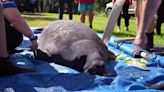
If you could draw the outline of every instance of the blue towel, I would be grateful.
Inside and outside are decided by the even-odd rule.
[[[148,70],[143,70],[135,67],[129,66],[124,62],[121,60],[119,60],[110,64],[107,66],[110,71],[113,72],[113,76],[105,76],[91,75],[79,72],[70,68],[52,63],[48,63],[44,61],[34,59],[33,53],[26,51],[22,53],[18,53],[10,56],[12,59],[13,63],[19,63],[24,64],[24,67],[20,66],[18,67],[27,68],[31,68],[35,70],[35,72],[31,73],[24,73],[2,78],[0,78],[0,92],[73,92],[71,91],[78,92],[128,92],[159,92],[163,92],[162,90],[148,89],[148,87],[153,86],[157,86],[163,84],[164,84],[164,71],[163,67],[159,64],[159,60],[163,58],[159,56],[157,58],[155,55],[156,62],[152,62],[151,58],[147,66]],[[113,48],[114,53],[118,56],[122,53],[122,50],[120,50],[110,45],[109,44],[109,49]],[[18,47],[23,48],[27,48],[28,44],[32,44],[28,40],[24,40],[20,46]],[[34,31],[38,36],[40,34],[38,30],[34,30]],[[101,36],[103,34],[97,34]],[[128,53],[127,56],[129,56]]]

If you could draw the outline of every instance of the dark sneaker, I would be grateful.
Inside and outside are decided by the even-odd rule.
[[[151,51],[149,50],[154,47],[154,38],[153,37],[154,33],[146,33],[147,40],[146,49],[147,51]]]
[[[4,58],[0,57],[0,77],[1,77],[9,76],[21,73],[34,72],[34,70],[30,69],[25,69],[18,67],[11,62],[9,58]]]
[[[126,26],[126,32],[130,31],[129,30],[128,26],[127,28]]]
[[[92,25],[88,26],[92,29]]]

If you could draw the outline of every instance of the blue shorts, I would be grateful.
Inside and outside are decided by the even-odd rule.
[[[94,10],[94,4],[79,4],[78,7],[78,11],[81,12],[88,12],[89,10],[89,12]]]

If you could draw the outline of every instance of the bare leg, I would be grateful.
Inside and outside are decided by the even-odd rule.
[[[141,19],[138,21],[137,30],[137,34],[135,40],[135,42],[133,42],[139,46],[137,47],[142,47],[140,46],[146,43],[145,38],[145,34],[146,32],[150,32],[152,31],[151,24],[153,25],[154,17],[154,15],[156,15],[157,10],[160,4],[161,0],[143,0],[142,4],[142,8],[141,15],[138,16],[144,16],[139,18]],[[155,27],[153,26],[152,26],[153,28]]]
[[[145,31],[144,30],[146,31],[144,32],[152,32],[152,30],[148,30],[155,27],[150,25],[154,25],[155,18],[154,17],[157,13],[157,11],[161,3],[161,0],[145,0],[144,5],[145,6],[143,10],[144,10],[143,13],[144,11],[143,16],[144,16],[142,20],[143,22],[142,21],[143,25],[142,27],[141,25],[141,30]]]
[[[30,69],[22,69],[18,67],[16,67],[12,62],[11,64],[9,57],[8,59],[7,46],[6,37],[5,24],[3,14],[3,10],[1,0],[0,3],[0,30],[1,28],[0,33],[0,77],[2,77],[16,74],[21,73],[34,71]]]
[[[85,17],[86,13],[85,12],[81,12],[80,17],[80,22],[85,23]]]
[[[64,0],[59,0],[59,19],[62,20],[63,19],[64,9]]]
[[[135,41],[134,39],[135,49],[134,56],[137,57],[141,55],[139,55],[140,53],[140,48],[145,49],[149,51],[151,47],[152,48],[154,46],[153,41],[153,33],[152,33],[154,30],[154,25],[155,27],[154,22],[154,15],[156,15],[156,14],[161,2],[161,0],[141,0],[143,1],[139,0],[136,0],[136,15],[138,16],[137,19],[137,31]],[[142,11],[140,12],[137,11]]]
[[[88,18],[90,27],[92,27],[93,17],[94,14],[93,11],[89,11],[88,14]]]
[[[2,7],[0,4],[0,57],[8,57],[7,49],[6,36],[5,27],[4,18],[2,12],[3,12]]]
[[[141,17],[142,7],[142,2],[144,1],[140,0],[135,0],[137,1],[134,1],[135,12],[136,18],[136,30],[138,30],[140,21],[142,16]]]

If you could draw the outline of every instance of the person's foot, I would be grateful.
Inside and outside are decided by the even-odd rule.
[[[157,34],[157,38],[158,36],[159,38],[163,36],[161,34]]]
[[[141,58],[141,54],[140,56],[141,52],[141,46],[136,44],[134,44],[135,46],[135,50],[133,56],[136,58]]]
[[[129,30],[129,28],[127,26],[126,29],[127,33]]]
[[[0,77],[10,76],[13,75],[21,73],[32,72],[34,72],[34,70],[30,69],[23,69],[16,66],[11,62],[9,58],[6,58],[0,57]]]
[[[92,25],[90,25],[89,26],[92,30]]]
[[[160,34],[162,33],[157,33],[158,36],[162,35]]]
[[[121,31],[121,27],[119,26],[118,25],[117,32],[120,32]]]
[[[147,50],[147,48],[146,44],[134,44],[135,46],[135,48],[133,56],[136,58],[141,58],[141,53],[143,50]]]

